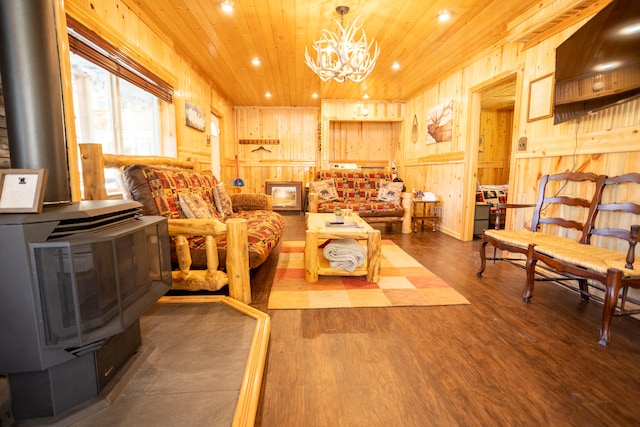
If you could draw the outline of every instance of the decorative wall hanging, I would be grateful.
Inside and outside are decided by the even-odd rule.
[[[239,139],[238,142],[243,145],[249,144],[264,145],[277,145],[281,142],[280,141],[279,139]]]
[[[417,115],[414,115],[412,126],[412,130],[411,137],[413,143],[416,143],[418,139],[419,135],[419,133]]]
[[[552,117],[553,115],[553,73],[552,73],[531,81],[530,84],[528,111],[527,121],[530,122],[536,120]]]
[[[427,131],[426,140],[427,144],[432,144],[438,142],[448,141],[452,140],[452,130],[453,108],[453,98],[444,103],[432,108],[428,111],[426,120],[427,126]]]
[[[186,125],[193,128],[203,132],[205,131],[205,124],[206,120],[205,116],[202,112],[199,107],[189,102],[185,102],[186,118]]]

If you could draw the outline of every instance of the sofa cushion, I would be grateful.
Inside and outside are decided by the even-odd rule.
[[[345,200],[354,203],[362,203],[377,202],[380,183],[384,181],[392,181],[392,174],[382,170],[344,169],[331,169],[329,170],[320,170],[317,174],[317,180],[333,179],[338,195],[338,200]],[[324,201],[320,200],[321,204]]]
[[[336,189],[335,183],[333,179],[326,179],[318,181],[312,182],[310,184],[313,192],[318,194],[319,201],[324,202],[331,201],[335,201],[339,200],[338,193]]]
[[[189,219],[211,219],[215,218],[214,214],[212,210],[199,194],[195,193],[188,194],[186,193],[182,193],[178,195],[179,205],[185,217]]]
[[[272,210],[272,198],[266,194],[258,193],[240,193],[238,194],[231,194],[232,205],[235,212],[238,212],[246,210]]]
[[[223,217],[231,216],[233,214],[233,210],[232,201],[227,191],[224,183],[219,183],[213,187],[214,201],[219,214]]]
[[[177,219],[186,217],[180,210],[178,198],[179,194],[199,194],[206,204],[210,207],[216,218],[221,219],[214,207],[214,200],[213,189],[217,183],[216,178],[209,172],[201,172],[153,167],[137,164],[125,168],[123,172],[125,183],[134,200],[143,204],[143,215],[160,215],[172,219]]]
[[[385,202],[400,203],[400,198],[404,184],[403,182],[380,181],[380,187],[378,190],[378,194],[377,201]]]
[[[248,235],[249,267],[254,268],[263,263],[280,240],[284,229],[284,217],[276,212],[264,210],[256,210],[252,211],[243,211],[235,213],[230,217],[235,218],[243,218],[247,220]],[[191,269],[205,269],[207,263],[204,240],[203,236],[189,239],[191,251],[192,263]],[[216,236],[220,268],[225,269],[227,253],[227,235]],[[175,252],[174,245],[172,245],[172,265],[177,266],[177,259]]]
[[[350,209],[362,217],[402,217],[404,214],[404,210],[402,206],[395,203],[374,201],[368,202],[363,202],[357,203],[348,201],[346,202],[327,202],[318,204],[318,213],[333,213],[336,207],[340,207],[340,209]]]

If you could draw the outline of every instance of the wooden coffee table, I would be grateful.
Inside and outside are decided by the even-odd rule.
[[[375,230],[365,221],[353,212],[345,218],[345,222],[355,224],[351,226],[328,226],[328,222],[333,221],[335,215],[326,213],[306,213],[306,235],[304,252],[305,272],[305,278],[308,283],[317,282],[319,275],[340,276],[362,276],[366,275],[369,282],[378,282],[380,274],[381,252],[381,235],[379,230]],[[329,261],[323,256],[323,249],[318,247],[330,239],[347,239],[366,240],[366,250],[367,254],[365,263],[357,268],[352,272],[330,268]]]

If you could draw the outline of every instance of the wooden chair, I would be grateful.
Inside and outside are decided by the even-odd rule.
[[[535,207],[529,230],[513,230],[499,229],[500,219],[497,213],[496,229],[484,230],[482,236],[482,244],[480,248],[481,266],[476,276],[481,277],[486,267],[486,260],[521,261],[525,258],[525,267],[533,261],[529,253],[529,243],[542,240],[558,238],[583,241],[587,238],[584,234],[585,224],[592,220],[593,213],[595,209],[594,199],[604,183],[604,176],[598,176],[592,173],[578,172],[566,172],[558,174],[541,176],[538,192],[538,199],[535,205],[506,204],[498,206],[498,211],[505,208],[516,208]],[[568,195],[567,188],[571,190],[589,183],[591,188],[589,192],[593,197],[589,199]],[[502,257],[496,256],[496,249],[522,255],[522,257]],[[585,299],[588,292],[586,281],[579,280],[579,285]],[[486,257],[486,247],[489,243],[494,247],[494,257]],[[549,278],[541,276],[531,280],[545,281],[566,280],[561,278]],[[526,301],[530,301],[532,289],[528,289],[523,296]],[[541,232],[543,228],[548,232]]]
[[[557,247],[529,247],[533,261],[528,267],[527,276],[527,287],[530,297],[533,289],[533,274],[537,262],[543,262],[546,267],[570,279],[578,280],[583,299],[588,299],[591,295],[588,290],[587,279],[604,285],[603,316],[599,343],[604,346],[608,344],[610,337],[610,325],[617,308],[617,301],[621,297],[619,314],[636,314],[640,310],[624,310],[629,287],[640,288],[640,271],[634,267],[636,245],[640,235],[640,225],[634,225],[640,222],[640,202],[622,200],[626,194],[634,194],[634,192],[622,190],[623,186],[640,185],[640,173],[629,173],[618,176],[604,178],[602,186],[598,187],[595,198],[597,202],[589,217],[580,241]],[[621,226],[621,221],[631,225],[626,229]],[[593,238],[607,240],[600,242],[593,242]]]

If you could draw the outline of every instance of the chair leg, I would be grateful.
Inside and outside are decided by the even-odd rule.
[[[486,246],[488,243],[488,241],[483,241],[480,247],[480,251],[481,265],[479,270],[476,274],[478,278],[482,277],[482,273],[483,273],[486,267]]]
[[[587,280],[583,279],[579,279],[578,281],[581,297],[582,300],[586,301],[590,300],[590,296],[588,283]]]
[[[526,272],[526,286],[525,291],[523,295],[523,299],[525,302],[530,303],[532,298],[535,284],[535,268],[538,260],[534,256],[534,252],[535,245],[530,244],[527,251],[525,264]]]
[[[618,296],[622,285],[622,279],[623,275],[621,270],[615,269],[609,269],[607,273],[604,305],[602,323],[601,327],[599,344],[603,346],[607,346],[610,340],[610,327],[617,303]]]

